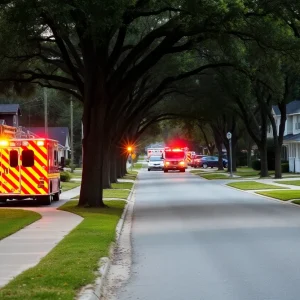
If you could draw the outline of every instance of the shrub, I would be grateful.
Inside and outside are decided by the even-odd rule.
[[[69,172],[61,172],[60,175],[60,180],[63,182],[69,182],[71,180],[71,176]]]
[[[252,168],[255,170],[260,171],[261,169],[261,164],[260,160],[254,160],[252,163]]]
[[[288,173],[289,171],[289,163],[285,162],[281,164],[281,168],[283,173]]]

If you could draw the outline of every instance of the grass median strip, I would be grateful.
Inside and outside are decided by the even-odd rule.
[[[198,175],[204,178],[209,180],[222,179],[231,179],[230,177],[225,174],[220,173],[219,175],[218,173],[212,174],[204,174],[203,176],[203,172],[202,174],[195,174]]]
[[[278,180],[280,181],[275,181],[276,183],[288,185],[300,186],[300,180],[294,180],[286,181],[282,181]]]
[[[17,209],[0,209],[0,240],[18,231],[23,228],[40,219],[41,215],[35,212],[25,210]]]
[[[130,193],[130,190],[114,189],[104,189],[103,192],[103,198],[112,198],[127,199]],[[72,198],[73,200],[77,200],[79,199],[79,195]]]
[[[256,190],[273,189],[285,189],[284,187],[280,187],[275,185],[267,184],[262,183],[254,181],[244,181],[242,182],[235,182],[226,184],[228,185],[228,186],[243,190]]]
[[[133,183],[129,182],[120,182],[116,183],[113,183],[112,186],[113,189],[132,189],[133,185]]]
[[[106,198],[114,198],[127,199],[130,193],[130,191],[129,190],[113,189],[107,189],[103,190],[103,197]]]
[[[71,181],[69,182],[61,182],[62,193],[63,192],[64,192],[77,187],[81,185],[81,182]]]
[[[142,168],[143,167],[143,163],[134,163],[133,166],[134,169],[138,169],[138,170]]]
[[[257,194],[258,194],[281,200],[284,201],[286,201],[296,199],[300,199],[300,190],[287,190],[285,191],[271,191],[257,192]],[[296,204],[298,204],[297,202]]]
[[[128,171],[128,173],[124,176],[121,178],[123,179],[136,180],[138,172],[136,171]]]
[[[40,262],[37,266],[30,269],[13,279],[10,283],[0,290],[0,300],[42,299],[60,300],[73,300],[81,287],[93,282],[96,277],[94,271],[98,269],[99,258],[108,256],[109,248],[115,237],[115,229],[122,213],[125,203],[124,201],[112,201],[106,202],[107,208],[87,208],[77,207],[77,201],[70,201],[58,209],[78,214],[85,219],[69,234],[44,258]]]

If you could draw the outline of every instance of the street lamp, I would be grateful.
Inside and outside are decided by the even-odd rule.
[[[131,172],[133,169],[133,164],[132,151],[132,147],[130,146],[128,146],[127,151],[128,149],[128,153],[130,154],[131,168]]]

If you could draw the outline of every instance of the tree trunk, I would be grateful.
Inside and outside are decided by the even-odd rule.
[[[101,105],[96,105],[96,107],[85,107],[84,118],[84,125],[85,131],[83,141],[83,163],[82,180],[80,193],[79,206],[104,207],[103,198],[103,177],[104,165],[103,163],[109,148],[109,136],[108,131],[105,130],[102,115]]]
[[[117,181],[117,160],[116,149],[112,148],[114,149],[111,149],[110,160],[110,182],[112,183],[116,183]]]
[[[278,179],[282,178],[282,172],[281,163],[281,159],[282,145],[280,145],[278,144],[275,149],[275,178]]]
[[[247,165],[250,169],[252,167],[252,163],[251,159],[252,155],[251,157],[252,152],[251,154],[252,150],[252,143],[249,142],[247,146]]]
[[[260,176],[263,177],[268,177],[268,167],[267,150],[267,145],[265,144],[264,146],[259,148],[260,153],[261,165],[261,169]]]
[[[218,170],[224,170],[223,164],[222,149],[222,141],[219,135],[217,130],[214,128],[212,128],[214,136],[215,142],[216,147],[218,151]]]
[[[117,153],[116,156],[116,177],[118,178],[122,178],[124,176],[122,168],[122,164],[123,160],[122,159],[122,155],[119,153]]]
[[[111,179],[110,175],[111,167],[111,162],[110,149],[108,149],[110,148],[106,149],[106,153],[104,153],[103,170],[103,189],[106,189],[111,188]]]

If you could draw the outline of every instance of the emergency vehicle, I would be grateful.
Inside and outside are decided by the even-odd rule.
[[[164,152],[164,148],[148,148],[147,151],[147,159],[149,162],[150,156],[154,155],[152,156],[162,156]]]
[[[184,172],[187,167],[187,163],[186,159],[187,149],[185,148],[172,148],[166,147],[164,150],[164,165],[163,169],[165,173],[169,171],[170,170],[179,170],[180,172]]]
[[[187,159],[186,157],[187,161],[187,163],[190,167],[192,164],[193,159],[196,154],[196,152],[192,151],[187,151]]]
[[[52,201],[58,201],[60,196],[60,178],[58,158],[58,141],[45,138],[16,138],[16,128],[4,125],[0,125],[0,202],[5,202],[8,200],[19,200],[31,198],[36,200],[41,204],[46,205],[50,205]]]

